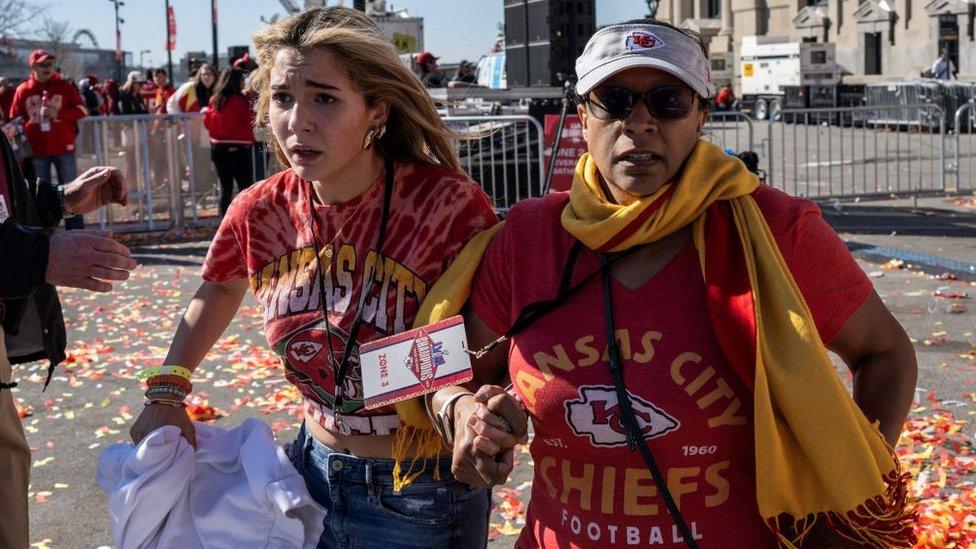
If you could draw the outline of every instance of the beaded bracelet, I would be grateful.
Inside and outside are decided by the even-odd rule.
[[[151,398],[157,395],[166,396],[173,395],[183,400],[189,394],[179,389],[166,387],[159,387],[148,390],[144,393],[147,398]]]
[[[178,393],[171,393],[165,392],[157,391],[152,393],[148,393],[145,395],[147,399],[151,400],[156,399],[175,400],[179,400],[181,401],[186,399],[187,395]]]
[[[191,393],[189,393],[178,387],[152,387],[147,389],[145,393],[147,396],[151,396],[155,394],[162,393],[170,393],[184,397]]]
[[[149,389],[145,392],[146,395],[150,395],[160,393],[169,393],[178,394],[185,397],[189,393],[181,388],[165,386],[157,386]]]
[[[155,376],[147,380],[147,387],[164,386],[169,386],[178,387],[188,392],[192,392],[192,384],[187,381],[183,378],[176,376]]]
[[[184,408],[187,406],[187,402],[182,401],[163,399],[152,399],[145,402],[145,406],[148,406],[158,404],[170,406],[176,408]]]

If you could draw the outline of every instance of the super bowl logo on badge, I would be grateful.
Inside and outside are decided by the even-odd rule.
[[[647,32],[637,31],[633,31],[626,39],[626,49],[632,51],[650,50],[664,46],[664,42],[653,34]]]
[[[425,327],[409,330],[396,335],[367,343],[361,346],[360,352],[366,408],[371,409],[390,404],[431,392],[441,387],[466,382],[473,377],[469,355],[465,353],[466,341],[463,319],[458,315]]]
[[[567,421],[575,433],[580,436],[588,436],[594,446],[620,446],[626,444],[626,435],[620,412],[620,408],[614,386],[584,386],[579,389],[579,400],[566,400]],[[679,421],[662,409],[647,401],[627,392],[641,433],[645,439],[655,438],[679,429],[681,425]]]
[[[443,342],[434,342],[427,333],[422,332],[420,337],[416,338],[405,362],[406,368],[412,372],[425,389],[429,389],[432,381],[436,376],[437,368],[445,363],[445,356],[449,353],[443,349]]]

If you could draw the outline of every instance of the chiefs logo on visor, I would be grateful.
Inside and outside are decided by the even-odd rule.
[[[638,31],[634,31],[626,38],[626,48],[631,51],[638,50],[648,50],[665,46],[663,41],[662,41],[656,36],[650,33]]]

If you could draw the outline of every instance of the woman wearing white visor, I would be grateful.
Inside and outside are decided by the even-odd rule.
[[[710,88],[707,54],[697,34],[654,21],[637,21],[598,30],[577,61],[579,112],[589,152],[580,157],[572,190],[514,206],[501,229],[474,240],[429,295],[424,313],[431,321],[464,307],[471,348],[486,350],[475,363],[478,394],[457,396],[463,388],[441,389],[430,404],[442,431],[453,438],[456,478],[479,486],[503,482],[511,468],[513,447],[531,417],[535,436],[530,448],[534,466],[532,497],[518,547],[698,546],[702,547],[843,546],[911,546],[914,515],[906,495],[906,479],[891,451],[911,404],[917,369],[911,342],[814,204],[761,185],[742,163],[701,138]],[[836,351],[854,375],[854,398],[844,389],[825,351]],[[517,399],[500,389],[511,381]]]

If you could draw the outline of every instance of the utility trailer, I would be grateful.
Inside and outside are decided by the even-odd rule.
[[[784,107],[785,92],[783,87],[792,86],[835,87],[840,81],[840,75],[835,59],[835,45],[830,43],[790,42],[787,37],[775,36],[747,36],[742,39],[740,58],[741,92],[741,109],[752,114],[757,119],[776,118]]]

